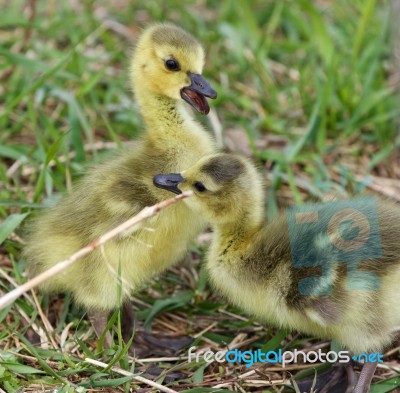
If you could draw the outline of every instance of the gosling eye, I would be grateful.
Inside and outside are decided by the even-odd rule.
[[[180,66],[178,62],[174,59],[167,59],[165,62],[165,66],[168,70],[173,71],[178,71],[180,70]]]
[[[197,182],[193,184],[193,187],[199,192],[205,192],[207,190],[203,183],[199,182]]]

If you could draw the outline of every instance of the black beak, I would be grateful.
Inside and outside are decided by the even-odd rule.
[[[184,178],[179,174],[158,174],[160,175],[155,175],[153,178],[153,183],[156,187],[160,188],[165,189],[172,192],[177,194],[181,194],[183,192],[182,191],[178,189],[177,185],[183,182]]]
[[[190,72],[188,72],[188,76],[190,77],[191,81],[191,85],[187,88],[196,92],[204,96],[209,98],[214,99],[218,96],[217,95],[216,91],[212,89],[208,82],[199,74],[194,74]]]
[[[205,97],[216,99],[217,95],[216,91],[212,89],[208,82],[199,74],[194,74],[188,71],[188,75],[191,81],[191,85],[181,89],[181,97],[187,102],[191,105],[202,114],[209,114],[209,106]]]

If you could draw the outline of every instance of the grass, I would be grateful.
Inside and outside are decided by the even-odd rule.
[[[2,8],[0,15],[0,274],[0,294],[23,282],[25,262],[20,255],[23,244],[23,223],[32,211],[42,208],[79,178],[87,165],[104,159],[114,149],[138,135],[142,125],[132,98],[127,76],[129,56],[140,28],[150,21],[169,20],[190,31],[204,43],[208,54],[205,76],[218,91],[218,98],[212,105],[218,116],[215,120],[200,118],[211,130],[222,123],[226,146],[252,156],[263,169],[268,180],[268,213],[273,216],[279,207],[334,195],[354,195],[367,190],[398,198],[400,187],[399,144],[399,85],[396,17],[388,1],[365,0],[233,1],[196,0],[192,2],[124,1],[43,2],[15,0]],[[75,308],[68,295],[49,298],[30,293],[0,312],[0,386],[7,392],[147,391],[130,377],[83,362],[84,357],[100,359],[95,339],[81,310]],[[170,270],[150,284],[132,300],[139,318],[157,331],[200,334],[195,345],[220,350],[234,341],[242,349],[329,348],[329,343],[258,324],[211,292],[200,262],[206,247],[199,243],[190,253],[190,262]],[[186,363],[183,352],[172,358],[153,361],[159,367],[181,376],[167,385],[178,391],[217,392],[217,386],[241,392],[274,392],[289,388],[291,372],[298,379],[307,374],[313,379],[315,366],[308,364],[282,370],[272,365],[259,367],[246,377],[248,369],[242,365]],[[400,385],[396,371],[380,370],[372,388],[373,393],[387,392]],[[103,353],[103,360],[129,370],[134,368],[121,344]],[[399,353],[396,349],[385,356],[386,365],[399,368]]]

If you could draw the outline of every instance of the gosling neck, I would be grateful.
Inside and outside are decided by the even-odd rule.
[[[229,222],[222,224],[217,225],[214,230],[216,237],[222,240],[232,240],[236,243],[242,242],[246,242],[254,237],[261,229],[264,226],[265,222],[264,214],[261,212],[256,211],[256,212],[247,213],[245,212],[233,222]]]
[[[145,121],[147,132],[150,136],[153,134],[158,138],[169,138],[171,133],[176,133],[176,130],[183,129],[187,132],[187,130],[196,130],[198,126],[193,119],[188,110],[184,107],[184,103],[163,95],[158,95],[152,92],[145,92],[148,94],[136,94],[136,99],[139,105],[141,113]]]

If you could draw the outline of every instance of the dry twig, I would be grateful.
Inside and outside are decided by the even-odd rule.
[[[0,298],[0,310],[3,309],[14,302],[18,297],[57,274],[64,270],[81,258],[85,256],[101,245],[114,238],[127,230],[132,230],[141,222],[157,214],[162,209],[182,199],[189,197],[193,192],[188,191],[171,198],[163,201],[150,207],[146,207],[133,217],[118,226],[100,237],[100,238],[78,251],[67,259],[58,263],[49,269],[8,293]]]

